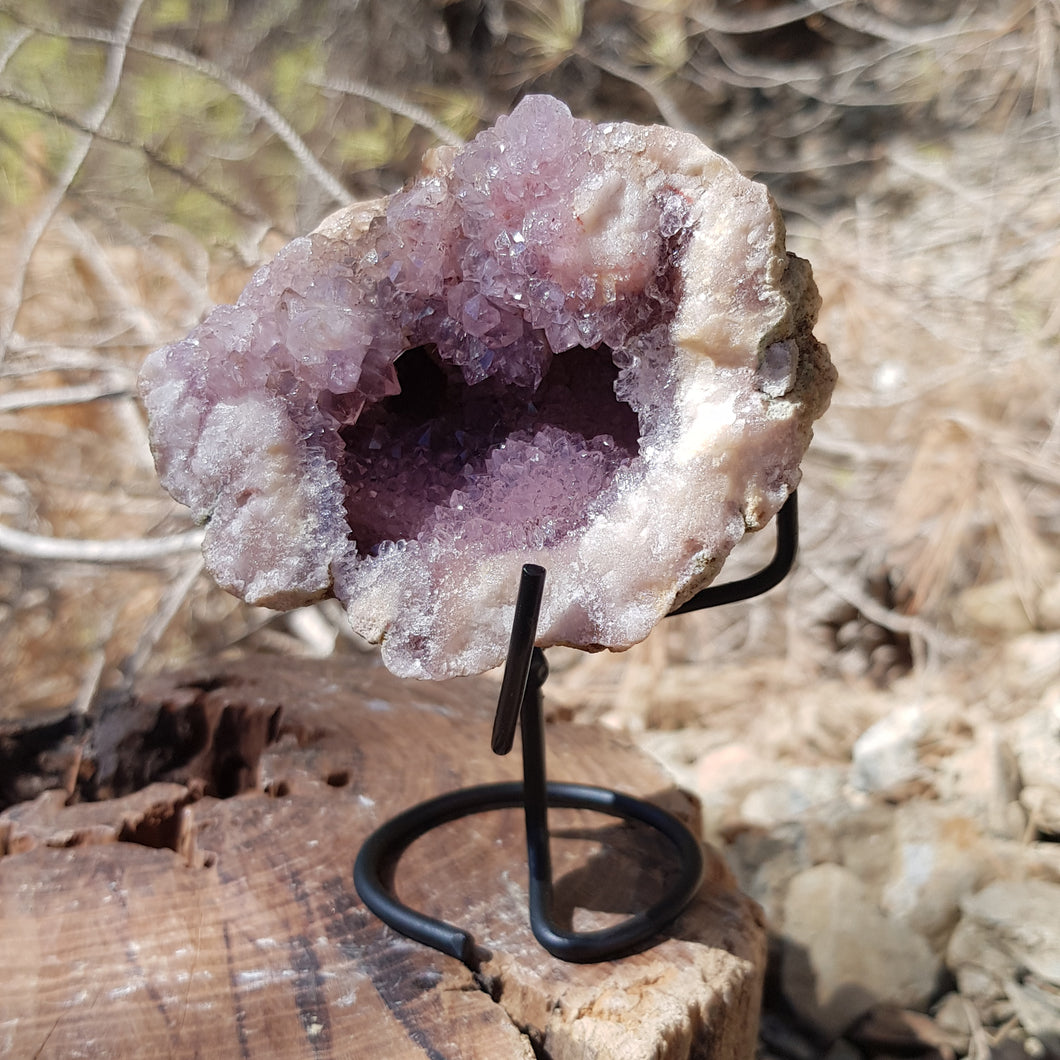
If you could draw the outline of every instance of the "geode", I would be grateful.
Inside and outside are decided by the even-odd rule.
[[[768,193],[690,135],[663,128],[577,120],[555,99],[531,96],[460,151],[440,147],[428,155],[420,179],[391,197],[342,210],[257,272],[235,305],[217,307],[187,338],[152,353],[140,376],[156,460],[165,488],[207,522],[205,562],[219,584],[251,603],[289,609],[333,593],[345,606],[353,629],[382,645],[384,663],[398,675],[437,678],[483,671],[504,658],[521,565],[529,560],[548,568],[538,644],[622,649],[644,638],[660,618],[709,582],[744,531],[764,526],[795,486],[813,422],[826,408],[835,379],[826,349],[810,334],[820,304],[807,262],[785,252],[782,220]]]

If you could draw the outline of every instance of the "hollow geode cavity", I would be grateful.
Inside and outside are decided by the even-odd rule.
[[[203,551],[217,582],[251,603],[287,609],[332,594],[344,603],[354,630],[381,644],[385,664],[398,675],[437,678],[482,671],[504,659],[521,565],[530,560],[548,568],[538,644],[621,649],[643,639],[661,617],[710,581],[744,531],[764,526],[796,485],[812,422],[826,408],[835,379],[826,349],[810,334],[820,304],[807,262],[785,253],[782,221],[768,193],[692,136],[664,128],[577,120],[555,99],[531,96],[462,150],[436,149],[415,184],[390,197],[343,210],[259,270],[234,306],[219,306],[187,338],[151,354],[140,377],[157,463],[165,488],[209,522]]]

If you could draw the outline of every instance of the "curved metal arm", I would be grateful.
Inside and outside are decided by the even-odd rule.
[[[755,574],[735,581],[709,586],[677,608],[670,612],[668,617],[748,599],[761,595],[779,584],[791,570],[798,550],[798,514],[797,491],[793,491],[778,512],[776,518],[776,547],[770,563]]]

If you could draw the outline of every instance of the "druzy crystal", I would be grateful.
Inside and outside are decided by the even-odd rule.
[[[140,377],[158,466],[165,488],[209,523],[203,551],[217,582],[252,603],[287,609],[332,593],[344,603],[354,629],[382,646],[384,662],[400,676],[439,677],[482,671],[503,659],[521,565],[529,560],[548,568],[538,643],[623,649],[643,638],[663,615],[709,581],[743,533],[766,523],[795,486],[813,420],[825,409],[835,379],[826,351],[810,334],[819,303],[807,263],[785,252],[782,222],[768,193],[691,136],[663,128],[577,120],[554,98],[530,97],[462,150],[436,149],[414,184],[390,197],[343,210],[257,272],[235,305],[216,308],[189,336],[150,355]]]

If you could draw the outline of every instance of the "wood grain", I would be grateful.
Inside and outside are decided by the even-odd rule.
[[[366,834],[399,809],[457,786],[517,777],[518,756],[499,759],[488,751],[494,687],[482,679],[429,684],[396,680],[384,671],[349,664],[262,657],[157,678],[96,719],[73,753],[77,768],[65,791],[49,791],[0,813],[0,1054],[14,1057],[389,1058],[710,1058],[740,1060],[753,1056],[766,938],[758,908],[739,894],[717,856],[708,851],[708,875],[699,897],[656,946],[631,958],[589,966],[564,964],[539,949],[527,925],[523,826],[517,811],[492,812],[456,821],[417,841],[399,865],[396,886],[406,902],[472,929],[482,958],[477,971],[395,935],[364,908],[352,886],[352,862]],[[668,879],[668,845],[649,830],[590,813],[552,811],[558,901],[578,928],[599,926],[649,903]],[[651,799],[694,822],[695,807],[650,760],[616,737],[595,728],[549,725],[550,771],[553,778],[607,784]]]

